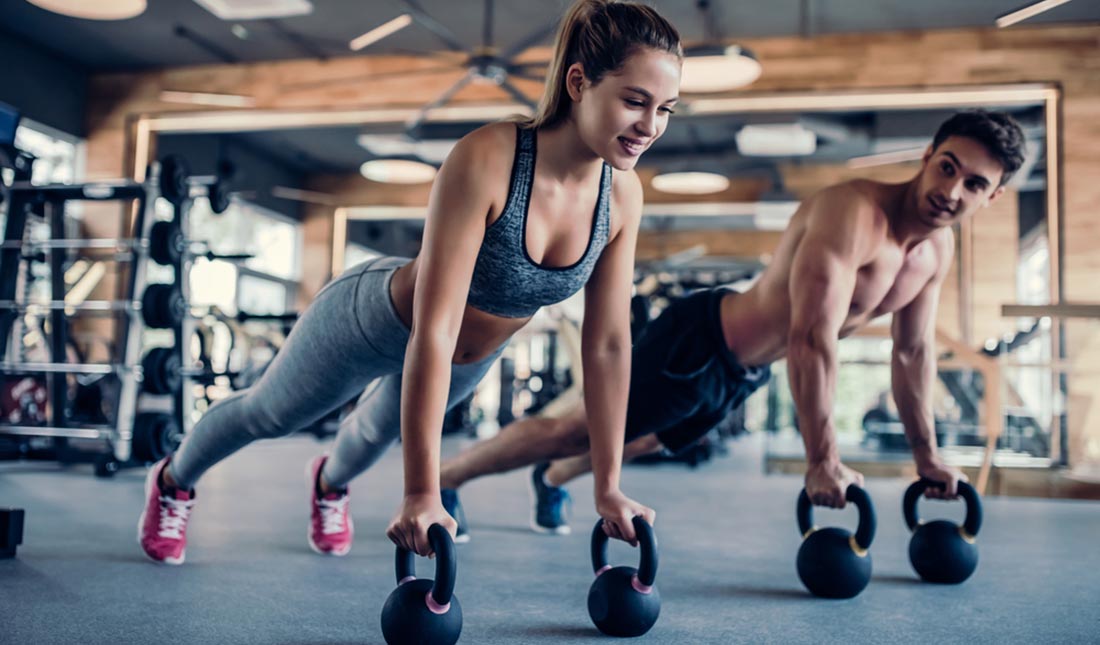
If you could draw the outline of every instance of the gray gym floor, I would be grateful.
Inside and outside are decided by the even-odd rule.
[[[63,470],[45,463],[0,463],[0,505],[26,508],[25,540],[15,560],[0,560],[0,642],[24,644],[67,643],[382,643],[378,614],[393,585],[392,549],[383,533],[400,496],[400,452],[395,449],[352,486],[352,504],[358,536],[352,552],[344,558],[322,558],[306,546],[304,463],[323,447],[308,437],[255,444],[213,469],[200,484],[185,566],[159,566],[146,561],[135,541],[144,473],[127,470],[111,480],[94,480],[89,466]],[[959,587],[920,584],[909,567],[899,501],[906,482],[871,479],[868,487],[877,504],[879,531],[873,547],[874,579],[861,595],[845,602],[816,599],[804,592],[793,567],[800,538],[792,515],[800,477],[761,475],[758,442],[751,438],[729,444],[734,453],[691,470],[679,464],[628,467],[623,489],[657,509],[661,556],[658,584],[664,603],[658,623],[642,640],[653,643],[955,643],[1096,643],[1100,638],[1100,507],[1097,503],[996,498],[986,499],[986,521],[980,536],[981,561],[975,576]],[[586,594],[591,578],[586,544],[594,520],[589,477],[572,486],[576,509],[571,537],[547,537],[530,533],[526,471],[475,482],[462,492],[474,540],[460,547],[457,592],[466,618],[461,643],[605,643],[586,616]],[[854,526],[854,510],[817,512],[817,523]],[[961,517],[961,504],[920,503],[925,516]],[[635,552],[623,545],[612,547],[612,563],[636,564]],[[445,453],[460,449],[462,440],[446,439]],[[430,562],[420,561],[420,573],[428,575]]]

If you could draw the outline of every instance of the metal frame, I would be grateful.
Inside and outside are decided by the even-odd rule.
[[[41,246],[48,249],[52,301],[44,307],[50,311],[52,333],[49,339],[51,363],[2,362],[0,368],[6,373],[47,373],[51,426],[29,426],[17,424],[0,424],[0,434],[108,440],[116,460],[127,463],[132,457],[133,428],[137,404],[139,383],[141,338],[145,325],[130,314],[140,310],[140,302],[132,301],[133,294],[141,292],[146,286],[146,263],[134,256],[123,291],[131,300],[102,301],[73,305],[65,303],[66,290],[63,267],[67,250],[87,246],[66,240],[64,226],[64,204],[68,201],[130,201],[133,206],[132,231],[140,231],[138,241],[147,239],[155,217],[155,201],[159,194],[154,180],[140,182],[96,182],[80,185],[35,186],[25,181],[12,184],[10,206],[18,207],[19,213],[13,217],[10,211],[5,230],[3,281],[5,320],[3,331],[10,335],[9,312],[40,306],[33,303],[20,303],[15,298],[15,281],[24,260],[21,254],[22,246],[14,244],[17,238],[21,243],[27,212],[37,204],[41,207],[51,229],[51,241]],[[66,310],[125,312],[118,320],[118,333],[122,340],[120,355],[115,363],[75,365],[66,362],[68,321]],[[119,373],[120,388],[115,426],[66,426],[67,381],[60,375],[68,374]],[[119,240],[130,245],[136,257],[147,253],[148,245]]]

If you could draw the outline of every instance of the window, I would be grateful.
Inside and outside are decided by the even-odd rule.
[[[297,292],[301,269],[302,233],[298,223],[276,212],[242,201],[234,200],[227,211],[219,215],[212,212],[206,198],[196,198],[189,213],[190,238],[202,242],[215,254],[252,254],[251,258],[238,261],[197,258],[190,277],[192,303],[217,305],[228,313],[244,312],[272,314],[284,313],[291,308]]]
[[[78,170],[78,154],[80,145],[77,139],[43,125],[35,123],[24,118],[16,132],[15,147],[36,156],[33,168],[32,184],[73,183],[77,180]]]

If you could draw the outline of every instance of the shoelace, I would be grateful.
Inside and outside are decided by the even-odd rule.
[[[161,515],[158,535],[164,538],[181,539],[183,531],[185,530],[188,517],[194,504],[194,500],[179,500],[165,496],[160,498],[163,511]]]
[[[339,498],[334,500],[320,499],[319,504],[322,522],[322,534],[329,535],[339,533],[344,531],[344,522],[346,514],[346,510],[349,500],[349,496],[344,495]]]

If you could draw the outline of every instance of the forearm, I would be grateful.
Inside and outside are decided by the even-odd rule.
[[[892,392],[905,433],[917,464],[926,463],[937,458],[937,451],[932,404],[932,385],[935,379],[936,367],[932,348],[925,346],[914,350],[904,351],[895,351],[892,356]]]
[[[630,350],[628,342],[585,352],[583,360],[585,387],[584,393],[588,422],[591,457],[597,495],[619,488],[630,374]]]
[[[445,341],[419,339],[414,335],[408,345],[403,374],[401,401],[401,431],[403,450],[406,495],[439,493],[440,437],[450,383],[451,354]]]
[[[791,390],[798,416],[799,429],[803,439],[808,464],[813,465],[828,461],[839,461],[832,413],[833,401],[835,395],[837,371],[836,339],[812,338],[807,335],[797,334],[792,337],[788,345],[787,363]]]

